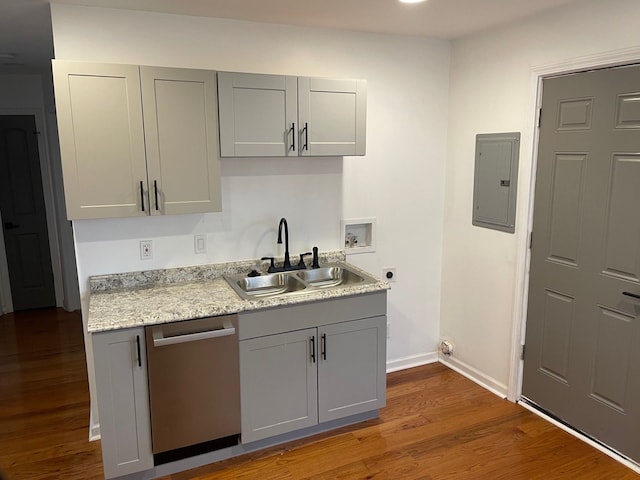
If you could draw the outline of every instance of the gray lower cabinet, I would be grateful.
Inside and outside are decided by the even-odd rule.
[[[386,405],[386,292],[372,293],[240,313],[238,317],[241,399],[242,443],[248,443],[381,408]],[[97,398],[105,479],[109,479],[154,469],[152,448],[145,334],[144,327],[92,333]]]
[[[320,423],[380,408],[386,404],[386,315],[372,318],[328,325],[318,329],[320,343],[318,365],[318,414]]]
[[[364,301],[356,297],[347,301],[342,300],[281,309],[276,313],[282,317],[275,330],[291,325],[291,319],[297,315],[300,323],[319,323],[317,327],[259,336],[240,341],[241,399],[242,410],[242,442],[247,443],[337,419],[382,408],[386,403],[386,315],[340,322],[329,315]],[[250,322],[260,322],[260,313],[249,314]],[[268,310],[262,320],[268,322],[273,312]],[[242,316],[240,316],[240,334],[243,338]],[[265,330],[262,324],[254,330]],[[375,299],[386,301],[386,296]]]
[[[94,354],[95,372],[103,461],[105,478],[113,478],[153,468],[153,460],[148,395],[147,372],[144,329],[138,328],[92,334]]]
[[[242,442],[246,443],[318,424],[317,395],[317,366],[311,358],[312,340],[317,334],[315,328],[256,338],[240,342]]]

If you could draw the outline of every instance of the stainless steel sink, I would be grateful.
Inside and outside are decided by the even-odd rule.
[[[344,287],[356,285],[364,285],[375,282],[378,280],[361,272],[356,272],[344,265],[328,265],[316,269],[300,270],[281,272],[250,277],[245,274],[232,275],[224,277],[233,290],[242,298],[247,299],[269,298],[286,295],[298,294],[328,289],[338,287]]]
[[[274,296],[306,289],[306,285],[295,276],[290,273],[275,273],[266,275],[251,277],[245,276],[225,277],[232,288],[243,296],[255,297]]]
[[[304,270],[296,272],[298,276],[310,285],[316,287],[325,288],[339,286],[345,286],[364,282],[364,278],[356,273],[341,266],[330,266],[309,270]]]

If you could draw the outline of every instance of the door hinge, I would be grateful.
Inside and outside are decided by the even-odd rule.
[[[530,235],[529,244],[529,248],[531,251],[532,247],[533,237],[533,233],[531,230]]]
[[[524,360],[525,356],[525,345],[521,345],[521,350],[520,359],[523,360]]]
[[[538,113],[538,118],[537,127],[540,128],[541,126],[541,120],[542,112],[542,108],[539,108]]]

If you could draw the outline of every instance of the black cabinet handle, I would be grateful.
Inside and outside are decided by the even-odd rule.
[[[154,180],[154,187],[155,205],[155,210],[157,211],[159,210],[158,197],[158,191],[157,182],[158,181]]]
[[[11,222],[5,222],[4,224],[4,228],[7,230],[19,228],[20,225],[14,224]]]
[[[292,128],[288,131],[291,132],[292,142],[290,149],[291,150],[294,152],[296,151],[295,141],[296,135],[295,127],[295,123],[292,123],[291,127]]]
[[[305,126],[303,130],[305,137],[305,141],[303,147],[302,147],[303,149],[308,151],[308,124],[309,123],[305,122]]]
[[[140,189],[141,205],[141,209],[144,213],[145,210],[144,201],[144,194],[143,181],[140,181]]]
[[[312,336],[310,339],[311,359],[312,363],[316,363],[315,346],[315,336]]]
[[[640,299],[640,295],[639,294],[635,294],[631,292],[625,292],[627,291],[621,293],[623,294],[623,295],[631,297],[636,299]]]
[[[321,339],[321,353],[322,359],[326,361],[327,357],[326,352],[326,334],[322,334]]]
[[[141,356],[140,337],[139,335],[136,335],[137,356],[137,358],[139,367],[142,367]]]

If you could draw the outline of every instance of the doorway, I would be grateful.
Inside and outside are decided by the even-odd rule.
[[[640,215],[636,212],[640,201],[640,65],[599,70],[544,79],[536,178],[526,339],[526,355],[524,363],[522,393],[524,399],[636,462],[640,462],[640,444],[636,441],[640,427]]]
[[[2,229],[9,275],[10,291],[14,310],[22,310],[55,306],[56,299],[47,225],[47,221],[40,168],[40,157],[35,119],[33,115],[0,115],[0,210],[2,217]]]

